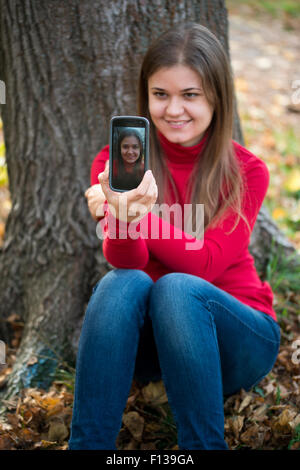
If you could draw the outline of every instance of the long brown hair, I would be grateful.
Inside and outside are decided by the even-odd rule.
[[[172,28],[160,36],[149,48],[144,58],[140,72],[138,88],[138,114],[148,118],[150,122],[150,165],[158,186],[158,204],[163,203],[166,185],[170,184],[177,199],[178,195],[174,181],[168,169],[155,127],[150,116],[148,104],[148,79],[162,67],[171,67],[178,64],[185,65],[197,72],[202,80],[202,85],[207,99],[214,111],[210,125],[207,131],[207,139],[203,150],[193,169],[188,184],[189,202],[193,204],[204,204],[204,229],[216,227],[227,210],[231,209],[236,216],[235,223],[230,233],[234,230],[241,216],[251,232],[248,222],[242,212],[242,201],[245,189],[245,183],[239,162],[236,156],[232,141],[233,125],[233,81],[228,58],[221,44],[214,34],[204,26],[194,23],[185,23]]]

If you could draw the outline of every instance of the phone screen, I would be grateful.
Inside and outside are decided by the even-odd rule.
[[[136,188],[142,180],[145,172],[148,168],[149,140],[149,121],[145,118],[134,116],[116,116],[111,119],[110,134],[110,174],[109,176],[110,186],[112,190],[121,192],[130,190]]]

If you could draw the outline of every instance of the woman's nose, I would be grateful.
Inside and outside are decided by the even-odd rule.
[[[176,97],[174,97],[169,100],[166,111],[168,115],[173,116],[179,116],[183,111],[183,105],[181,99],[179,99]]]

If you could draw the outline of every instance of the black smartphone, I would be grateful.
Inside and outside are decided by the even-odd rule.
[[[122,192],[128,191],[137,187],[143,179],[144,174],[149,168],[149,122],[146,118],[137,116],[115,116],[111,118],[110,127],[109,164],[109,182],[111,190]]]

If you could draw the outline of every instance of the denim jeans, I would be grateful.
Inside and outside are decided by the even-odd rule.
[[[171,273],[163,276],[154,283],[148,275],[141,270],[129,269],[115,269],[106,274],[95,286],[84,318],[78,349],[73,413],[69,449],[97,449],[116,450],[116,440],[122,424],[122,417],[134,377],[142,383],[163,379],[169,403],[177,428],[179,449],[228,449],[224,436],[224,398],[238,392],[242,388],[248,391],[266,376],[275,363],[280,343],[280,327],[269,315],[251,308],[209,282],[193,275],[181,273]]]

